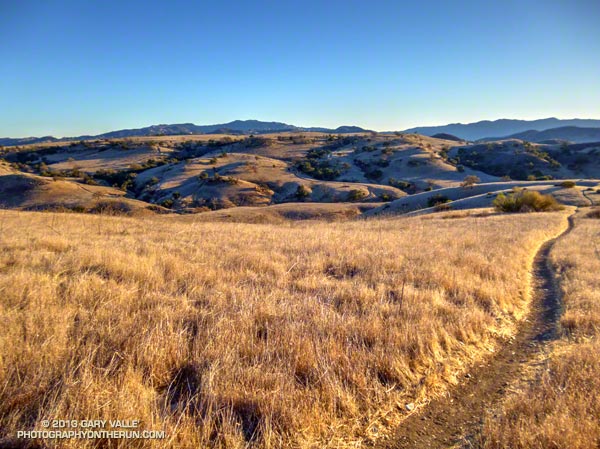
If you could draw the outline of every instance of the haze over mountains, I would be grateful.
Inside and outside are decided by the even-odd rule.
[[[577,127],[600,128],[600,120],[590,119],[558,119],[554,117],[530,121],[526,120],[501,119],[493,121],[483,121],[467,124],[458,123],[441,126],[416,127],[405,130],[404,132],[415,133],[430,136],[441,133],[453,135],[471,141],[494,137],[498,138],[502,138],[510,136],[514,134],[532,130],[537,131],[543,131],[554,128],[565,127]]]
[[[369,130],[355,126],[341,126],[334,129],[322,127],[300,127],[280,122],[268,122],[256,120],[236,120],[228,123],[209,125],[196,125],[192,123],[178,124],[162,124],[133,129],[124,129],[96,135],[87,135],[72,137],[57,138],[52,136],[17,138],[0,138],[0,145],[8,146],[15,145],[22,145],[46,142],[74,140],[102,139],[152,136],[198,134],[258,134],[282,132],[323,132],[339,134],[364,132]]]
[[[508,138],[514,138],[537,142],[548,140],[567,140],[573,142],[587,142],[600,140],[600,120],[592,119],[567,119],[547,118],[533,121],[521,120],[503,119],[465,124],[458,123],[439,126],[416,127],[400,131],[404,133],[414,133],[429,136],[455,136],[460,139],[472,141],[481,140],[496,140]],[[0,145],[5,146],[23,145],[47,142],[153,136],[215,134],[257,134],[287,132],[321,132],[337,134],[368,132],[369,130],[356,126],[341,126],[335,129],[322,127],[301,127],[280,122],[268,122],[256,120],[236,120],[228,123],[209,125],[196,125],[192,123],[176,124],[162,124],[133,129],[123,129],[100,134],[58,138],[51,136],[16,138],[0,138]]]
[[[587,128],[571,126],[566,126],[564,127],[554,128],[541,131],[534,130],[530,130],[514,134],[502,138],[517,139],[538,143],[557,140],[564,140],[576,143],[591,142],[600,141],[600,128]],[[482,140],[489,141],[499,140],[501,138],[495,137],[490,137]]]

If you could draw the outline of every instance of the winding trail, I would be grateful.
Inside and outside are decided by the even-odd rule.
[[[499,405],[509,386],[519,379],[524,377],[526,370],[535,364],[548,342],[556,337],[561,313],[561,300],[558,286],[555,280],[555,274],[549,260],[549,254],[556,241],[571,231],[574,225],[574,212],[568,217],[568,227],[558,236],[544,243],[537,252],[532,266],[532,307],[529,317],[522,322],[513,340],[506,343],[487,362],[472,369],[463,382],[452,389],[448,395],[434,400],[414,412],[401,423],[391,441],[386,443],[383,447],[416,449],[425,448],[471,448],[476,447],[486,411]]]

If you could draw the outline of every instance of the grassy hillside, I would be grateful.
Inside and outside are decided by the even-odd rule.
[[[151,210],[158,211],[160,207],[153,206],[145,202],[126,197],[123,191],[115,188],[104,186],[81,183],[69,178],[57,178],[45,177],[18,171],[4,164],[0,166],[0,207],[28,210],[57,210],[83,212],[135,214],[150,213]]]
[[[167,441],[146,440],[142,447],[352,447],[385,435],[413,403],[417,406],[459,380],[469,366],[489,356],[495,347],[511,334],[528,309],[528,270],[539,244],[565,227],[565,213],[453,218],[436,217],[342,222],[288,222],[277,225],[198,222],[191,217],[156,216],[150,219],[4,211],[0,213],[0,321],[4,330],[0,335],[0,437],[10,438],[17,429],[39,428],[42,419],[141,419],[143,429],[167,430]],[[93,441],[61,440],[58,447],[92,447]],[[122,440],[119,447],[141,447],[140,440]]]

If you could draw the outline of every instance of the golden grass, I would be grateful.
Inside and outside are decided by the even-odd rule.
[[[585,217],[584,213],[580,212],[574,230],[558,242],[551,253],[552,262],[560,274],[559,280],[565,309],[560,322],[562,331],[560,341],[552,348],[546,369],[538,380],[520,392],[509,397],[496,418],[489,416],[486,421],[484,432],[486,448],[540,449],[555,448],[583,449],[600,447],[600,221]]]
[[[278,224],[196,223],[171,217],[135,218],[0,211],[0,437],[13,437],[16,430],[39,429],[42,419],[141,419],[143,429],[166,430],[168,440],[120,440],[117,447],[316,447],[356,446],[386,433],[402,416],[406,402],[420,403],[456,381],[469,364],[486,356],[502,338],[511,334],[528,307],[528,270],[538,246],[566,226],[565,212],[503,216],[356,221],[340,223],[304,222]],[[89,440],[61,440],[56,447],[96,447],[107,442]]]

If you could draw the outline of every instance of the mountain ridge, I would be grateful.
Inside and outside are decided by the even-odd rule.
[[[369,130],[356,126],[341,125],[337,128],[313,127],[300,127],[281,122],[271,122],[256,120],[235,120],[227,123],[208,125],[196,125],[192,123],[150,125],[146,127],[138,128],[122,129],[95,135],[86,135],[58,138],[51,136],[15,138],[0,138],[0,145],[7,146],[25,145],[35,143],[81,140],[140,137],[148,136],[210,134],[221,131],[225,131],[233,133],[254,134],[285,132],[321,132],[342,134],[346,133],[369,132]]]
[[[592,119],[559,119],[555,117],[533,120],[523,120],[511,119],[485,120],[466,124],[460,123],[452,123],[447,125],[416,127],[407,129],[402,132],[409,133],[416,133],[430,136],[441,133],[450,134],[464,139],[473,141],[496,136],[509,136],[517,133],[534,130],[535,131],[544,131],[550,129],[568,126],[592,128],[600,128],[600,120]]]
[[[570,126],[554,128],[541,131],[533,130],[529,130],[507,136],[499,137],[492,137],[480,139],[481,142],[510,139],[518,139],[532,142],[541,143],[546,141],[559,140],[577,143],[600,141],[600,128],[589,128]]]
[[[257,134],[287,132],[321,132],[337,134],[371,132],[363,127],[343,125],[336,128],[316,127],[300,127],[282,122],[253,120],[235,120],[227,123],[208,125],[197,125],[192,123],[160,124],[139,128],[122,129],[95,135],[85,135],[59,138],[52,136],[13,138],[0,138],[0,146],[13,146],[39,143],[151,136],[213,134],[223,133],[232,134]],[[463,140],[473,141],[518,138],[534,141],[539,138],[533,134],[534,138],[518,137],[519,133],[545,132],[553,129],[576,128],[583,130],[591,130],[600,129],[600,119],[560,119],[551,117],[537,120],[522,120],[512,119],[484,120],[467,124],[453,123],[446,125],[417,127],[406,129],[401,133],[415,133],[427,136],[448,135]],[[576,132],[570,131],[564,136],[545,137],[541,140],[560,139],[578,142],[597,140],[593,131],[580,131],[592,137],[579,137]]]

